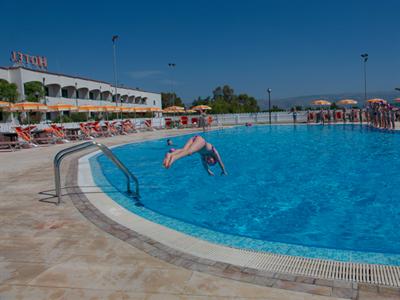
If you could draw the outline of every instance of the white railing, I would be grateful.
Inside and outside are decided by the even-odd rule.
[[[218,125],[242,125],[248,123],[260,124],[264,123],[269,123],[269,112],[262,112],[260,113],[253,113],[231,114],[222,114],[212,115],[212,117]],[[293,123],[293,114],[289,112],[271,112],[271,123],[275,124],[280,123]],[[299,111],[301,112],[297,112],[297,122],[307,122],[307,112]]]
[[[260,113],[225,114],[210,115],[213,119],[213,125],[223,126],[224,125],[243,125],[247,123],[260,124],[269,124],[269,112],[262,112]],[[271,124],[284,123],[293,123],[293,117],[292,113],[286,112],[271,112]],[[151,118],[153,127],[160,128],[165,128],[165,117],[158,117],[160,118]],[[0,132],[14,132],[14,127],[19,125],[9,123],[0,123]],[[141,128],[145,126],[143,121],[151,119],[149,118],[134,118],[136,119],[129,119],[134,123],[137,128]],[[297,122],[307,122],[307,112],[302,111],[297,113]],[[79,128],[79,121],[74,123],[63,123],[64,128]],[[39,130],[48,126],[47,124],[35,124]],[[191,125],[191,118],[199,118],[199,115],[189,115],[188,118]],[[175,120],[180,120],[179,116],[172,117],[167,115],[166,117]]]
[[[52,97],[46,96],[46,104],[49,105],[64,104],[79,105],[77,106],[86,105],[95,105],[99,106],[108,105],[116,105],[116,103],[108,100],[99,100],[83,99],[77,98],[79,99],[72,98],[56,97]],[[118,106],[120,105],[126,107],[149,107],[152,106],[148,104],[130,103],[118,102]]]

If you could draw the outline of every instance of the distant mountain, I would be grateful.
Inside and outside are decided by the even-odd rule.
[[[290,108],[294,106],[298,106],[307,107],[311,106],[311,101],[318,99],[322,99],[327,100],[331,102],[336,102],[342,99],[353,99],[357,101],[359,106],[362,106],[364,103],[364,93],[353,93],[326,94],[311,95],[286,98],[276,99],[271,98],[271,105],[275,105],[281,108]],[[382,91],[378,92],[367,92],[367,99],[376,98],[381,98],[389,101],[389,102],[396,98],[400,98],[400,92],[396,91]],[[262,110],[266,109],[268,104],[266,100],[259,100],[258,102],[260,107]]]

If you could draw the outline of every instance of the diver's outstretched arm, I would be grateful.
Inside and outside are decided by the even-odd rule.
[[[218,151],[214,148],[214,152],[218,163],[220,167],[222,172],[221,175],[228,175],[225,169],[225,167],[220,155],[219,155]]]

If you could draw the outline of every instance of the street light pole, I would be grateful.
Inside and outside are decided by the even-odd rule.
[[[117,68],[116,51],[116,42],[119,37],[118,35],[114,35],[112,36],[113,48],[113,66],[114,72],[115,90],[115,98],[116,106],[118,106],[118,105],[117,86],[118,86],[117,72]]]
[[[368,53],[363,53],[365,54],[361,54],[362,60],[363,58],[364,66],[364,99],[366,103],[367,100],[367,78],[366,67],[366,63],[368,60]]]
[[[168,65],[171,69],[171,94],[172,102],[172,106],[175,106],[175,101],[174,89],[173,72],[174,68],[175,70],[176,64],[174,63],[168,63]],[[175,112],[173,112],[173,117],[175,117]]]
[[[269,116],[269,123],[271,126],[271,95],[272,89],[270,88],[267,89],[268,95],[268,100]]]
[[[75,99],[76,105],[78,108],[78,99],[77,86],[77,82],[75,82]]]
[[[47,105],[46,91],[45,86],[45,77],[42,78],[42,83],[44,95],[44,104]]]

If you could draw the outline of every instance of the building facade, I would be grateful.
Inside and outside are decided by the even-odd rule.
[[[44,99],[39,100],[48,105],[52,105],[62,103],[76,105],[120,105],[130,107],[154,107],[161,108],[161,93],[150,92],[124,87],[116,87],[107,82],[45,71],[31,69],[21,66],[16,67],[0,67],[0,79],[3,79],[10,83],[14,83],[18,86],[19,100],[22,101],[25,99],[25,92],[24,85],[28,82],[40,82],[44,87],[46,95]],[[114,94],[117,90],[117,95]]]

